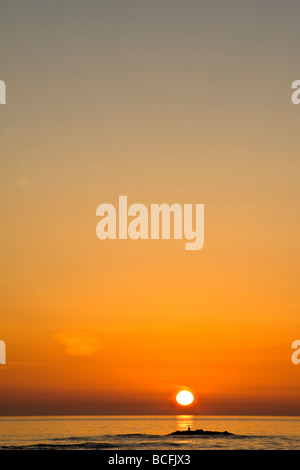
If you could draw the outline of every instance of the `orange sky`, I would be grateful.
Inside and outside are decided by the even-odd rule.
[[[198,414],[300,414],[300,370],[291,361],[291,343],[299,337],[299,216],[299,109],[290,102],[290,83],[299,77],[296,62],[299,30],[292,7],[287,11],[279,1],[273,11],[255,1],[245,11],[236,1],[226,8],[221,0],[205,8],[195,1],[175,2],[167,7],[156,1],[145,6],[134,2],[125,10],[119,0],[105,6],[93,1],[72,3],[72,22],[69,18],[71,1],[42,7],[34,0],[25,12],[13,2],[5,6],[4,49],[1,53],[1,75],[8,88],[7,104],[0,107],[1,189],[1,338],[7,345],[7,365],[0,365],[1,414],[165,414],[183,411],[175,402],[176,393],[183,388],[191,389],[196,399],[187,412]],[[184,241],[152,240],[99,240],[96,236],[96,207],[103,202],[117,204],[119,195],[128,195],[128,203],[205,203],[205,243],[202,251],[184,251]]]

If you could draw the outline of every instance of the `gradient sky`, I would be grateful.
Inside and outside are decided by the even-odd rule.
[[[299,79],[300,7],[298,0],[225,0],[196,1],[192,0],[91,0],[63,1],[11,0],[0,5],[0,79],[7,83],[7,105],[0,106],[1,270],[1,306],[0,339],[7,343],[7,365],[0,367],[0,415],[61,414],[153,414],[182,412],[173,399],[181,388],[189,388],[197,398],[187,412],[198,414],[300,414],[300,368],[291,363],[291,343],[299,337],[299,136],[300,108],[291,104],[291,81]],[[96,236],[96,207],[103,202],[117,204],[119,195],[127,195],[129,203],[205,203],[205,246],[200,252],[184,251],[184,241],[100,241]]]

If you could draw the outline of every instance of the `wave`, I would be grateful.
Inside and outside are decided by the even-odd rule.
[[[60,438],[59,437],[51,439],[53,441],[62,441],[66,440],[67,441],[72,440],[76,441],[77,440],[85,440],[83,439],[92,440],[107,438],[109,439],[122,438],[149,438],[147,439],[156,438],[163,438],[167,436],[163,435],[157,435],[147,434],[137,433],[133,433],[131,434],[109,434],[105,435],[87,436],[72,436],[68,437]]]
[[[250,439],[259,439],[264,436],[257,436],[229,434],[199,434],[194,435],[182,434],[175,435],[169,434],[126,433],[122,434],[106,434],[84,435],[56,436],[45,440],[39,439],[25,443],[5,444],[0,445],[0,450],[72,450],[113,449],[117,450],[122,449],[146,449],[162,449],[182,448],[189,446],[198,448],[199,446],[207,448],[208,445],[213,445],[214,447],[225,446],[231,442],[230,446],[239,440]]]
[[[87,449],[105,449],[114,448],[118,447],[114,444],[105,443],[83,442],[85,443],[71,444],[53,444],[43,443],[27,445],[1,446],[0,449],[3,450],[58,450]]]
[[[249,438],[252,436],[246,436],[234,434],[224,435],[216,435],[212,434],[204,435],[173,435],[169,434],[163,435],[152,434],[136,433],[128,433],[126,434],[109,434],[105,435],[85,436],[79,436],[59,437],[51,439],[53,441],[67,441],[88,440],[92,441],[104,439],[139,439],[168,439],[189,438],[228,438],[241,438],[245,437]],[[258,437],[257,435],[252,437]]]
[[[146,434],[136,433],[128,434],[103,435],[87,436],[56,437],[47,442],[41,442],[22,445],[4,445],[0,446],[0,450],[57,450],[112,449],[149,449],[153,448],[162,449],[178,447],[184,447],[189,443],[194,443],[202,441],[211,440],[217,444],[219,439],[229,441],[227,440],[245,439],[243,438],[251,439],[252,436],[232,435],[225,436],[207,435],[184,436],[178,435],[176,436],[168,435]],[[258,438],[259,436],[252,437]]]

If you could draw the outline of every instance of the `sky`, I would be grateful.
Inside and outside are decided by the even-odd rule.
[[[300,415],[300,371],[291,361],[291,343],[299,337],[299,134],[300,108],[291,103],[291,83],[299,77],[299,1],[181,0],[151,0],[61,1],[11,0],[0,5],[0,78],[7,86],[7,105],[0,105],[0,176],[1,254],[0,339],[6,342],[7,365],[0,365],[0,415],[91,414],[177,414],[183,410],[174,400],[180,389],[192,390],[196,400],[188,409],[190,414]],[[186,251],[182,240],[99,240],[96,236],[96,209],[102,202],[117,205],[119,195],[127,195],[129,203],[205,204],[205,242],[202,251]]]

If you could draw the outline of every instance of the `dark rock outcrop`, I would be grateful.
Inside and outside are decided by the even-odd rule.
[[[215,431],[205,431],[201,429],[196,430],[192,430],[188,429],[190,430],[177,431],[173,432],[170,434],[169,435],[177,436],[178,435],[190,435],[209,436],[224,436],[233,435],[233,434],[228,432],[228,431],[221,432]]]

